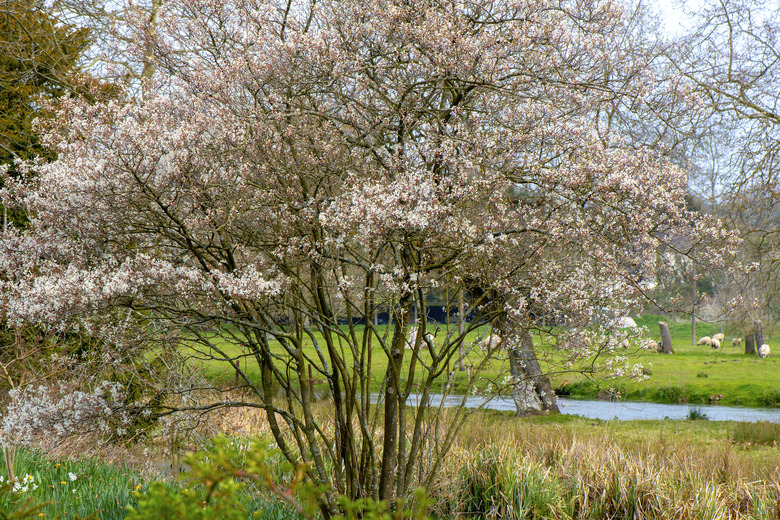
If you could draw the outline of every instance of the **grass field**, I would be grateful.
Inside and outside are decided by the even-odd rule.
[[[569,397],[584,399],[606,398],[616,392],[620,399],[666,403],[713,404],[754,407],[780,407],[780,359],[777,354],[764,359],[744,353],[744,347],[731,347],[732,331],[726,328],[727,339],[719,350],[714,350],[706,346],[691,346],[690,322],[669,322],[675,354],[665,355],[639,349],[630,349],[624,353],[630,357],[632,363],[641,363],[648,378],[641,381],[622,379],[589,378],[577,372],[552,372],[551,379],[553,386]],[[508,368],[505,356],[501,356],[489,361],[478,385],[483,387],[501,378]],[[233,371],[224,371],[224,363],[205,362],[204,366],[211,378],[229,383],[234,376]],[[379,391],[386,367],[384,356],[374,356],[372,392]],[[637,320],[639,326],[647,326],[647,337],[659,340],[658,316],[648,315]],[[467,373],[455,371],[451,392],[457,394],[464,393],[468,382]],[[715,324],[699,323],[697,327],[697,337],[715,334],[720,328]],[[259,372],[250,359],[241,364],[253,380],[259,380]],[[234,355],[239,355],[239,349],[225,340],[215,339],[220,348]],[[479,364],[481,354],[475,351],[466,362]],[[469,341],[477,340],[483,329],[469,334]],[[324,381],[315,378],[315,385],[324,388]],[[351,354],[345,348],[344,356],[351,364]],[[362,326],[356,326],[358,334],[362,333]],[[282,347],[277,347],[277,353],[282,354]],[[445,384],[443,377],[439,384]],[[424,360],[427,354],[421,353]]]
[[[646,381],[608,380],[601,382],[601,387],[579,378],[572,379],[571,396],[579,398],[597,398],[604,388],[612,386],[618,390],[624,400],[670,403],[711,404],[757,407],[780,407],[780,360],[776,355],[762,359],[757,356],[744,354],[744,346],[732,347],[730,338],[736,334],[725,328],[726,340],[720,349],[714,350],[708,346],[691,346],[691,331],[690,322],[669,322],[674,354],[665,355],[647,351],[634,357],[646,367],[649,376]],[[637,320],[638,324],[646,326],[650,337],[659,340],[658,316],[647,316]],[[707,335],[711,336],[719,331],[719,326],[711,324],[697,323],[697,338]]]

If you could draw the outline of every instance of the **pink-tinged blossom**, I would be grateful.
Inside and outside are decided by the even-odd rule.
[[[247,360],[274,360],[260,372],[287,387],[290,403],[307,399],[302,373],[308,366],[329,384],[333,396],[371,371],[371,359],[394,360],[414,324],[423,340],[434,326],[416,313],[433,299],[464,292],[467,319],[494,323],[500,319],[517,329],[500,334],[507,345],[520,345],[523,331],[556,323],[567,326],[551,344],[563,371],[614,347],[610,327],[592,328],[606,314],[620,314],[645,300],[647,284],[664,265],[657,253],[665,248],[717,266],[733,251],[735,240],[715,222],[685,210],[686,172],[643,143],[631,122],[654,118],[657,99],[696,111],[683,78],[660,81],[642,50],[626,44],[630,30],[620,8],[610,2],[529,0],[458,2],[419,0],[328,0],[290,4],[289,10],[263,0],[166,0],[153,33],[140,22],[126,31],[146,37],[132,52],[140,63],[152,52],[153,72],[141,96],[127,90],[108,102],[62,99],[56,120],[38,123],[43,143],[57,153],[57,161],[25,165],[36,176],[24,184],[7,179],[1,201],[24,208],[31,219],[25,231],[7,230],[0,241],[0,290],[7,319],[94,331],[116,348],[129,348],[133,331],[166,345],[175,336],[198,357],[215,356],[262,401],[265,390],[242,370]],[[450,364],[467,337],[446,325],[431,343],[432,358]],[[309,424],[276,402],[296,436],[321,435],[312,445],[335,446],[329,427]],[[344,332],[341,323],[370,322],[382,311],[392,316],[388,334]],[[406,382],[390,369],[386,397],[402,395]],[[375,443],[368,427],[355,435],[345,432],[338,442]],[[611,360],[612,373],[637,374],[628,359]],[[315,357],[301,349],[306,338],[325,338]],[[355,407],[344,407],[337,425],[353,425]],[[236,345],[240,357],[222,350],[212,334]],[[347,462],[335,460],[316,469],[324,476]],[[355,363],[346,363],[338,355],[349,350]],[[368,476],[363,490],[378,484]]]

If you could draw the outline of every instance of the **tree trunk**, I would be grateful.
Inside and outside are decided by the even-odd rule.
[[[697,294],[696,287],[695,265],[695,261],[692,266],[692,299],[691,326],[692,330],[691,337],[691,346],[696,346],[696,292]]]
[[[399,418],[403,411],[400,400],[401,396],[400,376],[410,320],[410,316],[414,313],[414,305],[410,294],[406,294],[402,299],[395,327],[386,374],[384,394],[384,434],[378,496],[380,500],[391,501],[394,497],[394,488],[397,463],[399,435],[404,433],[399,431]]]
[[[464,311],[465,307],[464,302],[464,292],[462,288],[458,290],[458,313],[459,319],[458,326],[460,338],[464,336],[465,320]],[[459,360],[458,367],[459,371],[465,371],[465,363],[464,359],[465,353],[465,348],[464,343],[462,340],[459,346]]]
[[[746,335],[745,340],[745,354],[756,354],[757,352],[754,341],[754,335],[752,331]]]
[[[764,333],[763,329],[763,325],[761,320],[754,320],[753,325],[754,348],[757,354],[759,348],[765,343]]]
[[[660,352],[665,354],[669,354],[673,353],[670,333],[669,328],[667,323],[663,321],[659,321],[659,325],[661,337],[661,347]]]
[[[510,370],[515,382],[512,394],[517,409],[516,416],[530,415],[548,412],[560,413],[554,392],[547,376],[542,372],[533,347],[533,339],[530,333],[526,332],[522,336],[521,344],[509,351]]]

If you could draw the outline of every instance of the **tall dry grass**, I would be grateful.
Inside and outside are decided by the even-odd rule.
[[[776,448],[763,447],[761,456],[735,445],[727,431],[679,430],[661,423],[653,427],[638,426],[625,423],[621,426],[584,421],[535,423],[508,418],[494,417],[489,420],[482,416],[467,423],[433,494],[436,499],[435,515],[448,518],[526,519],[710,519],[715,520],[748,519],[780,519],[780,454]]]

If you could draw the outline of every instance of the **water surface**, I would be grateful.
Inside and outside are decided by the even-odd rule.
[[[687,419],[691,409],[695,408],[706,416],[709,420],[722,421],[759,422],[764,421],[780,423],[780,409],[749,408],[705,405],[644,403],[640,402],[578,400],[559,397],[558,402],[562,413],[596,419],[609,420],[646,420]],[[489,401],[479,396],[465,397],[465,406],[471,408],[483,407],[491,409],[512,411],[516,409],[513,401],[508,398],[495,398]],[[464,396],[450,395],[445,399],[444,406],[457,406],[463,401]],[[432,405],[438,405],[441,401],[441,394],[431,394],[430,401]],[[410,395],[410,404],[416,404],[419,400],[419,395]]]

